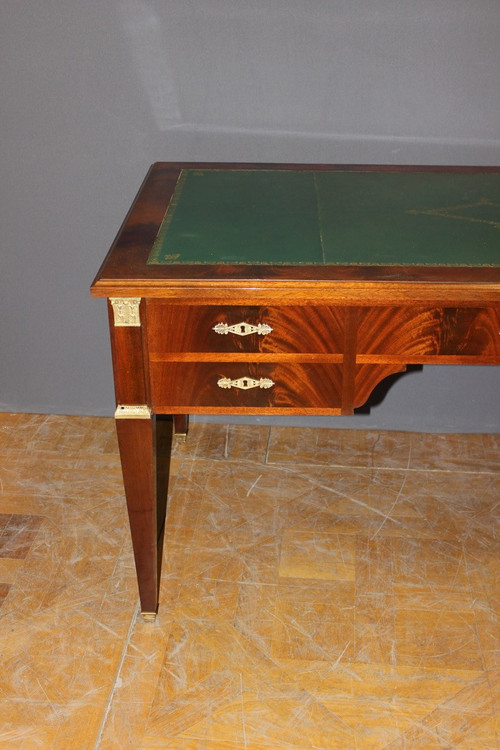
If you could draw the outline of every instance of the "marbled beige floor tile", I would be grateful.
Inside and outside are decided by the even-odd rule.
[[[237,632],[242,634],[249,643],[265,656],[270,658],[275,629],[275,611],[278,586],[274,584],[263,584],[245,583],[239,585],[239,594],[234,619],[234,625]]]
[[[272,508],[276,506],[276,487],[271,492],[271,500],[266,497],[263,490],[256,491],[249,497],[253,487],[262,477],[262,473],[247,465],[234,463],[218,465],[214,462],[202,462],[198,464],[200,475],[197,481],[191,481],[188,485],[184,484],[184,495],[196,496],[196,528],[203,528],[210,532],[216,532],[240,526],[246,523],[255,522]],[[169,509],[169,522],[172,517]],[[179,482],[179,490],[183,486]],[[192,515],[189,520],[192,524]],[[185,510],[184,515],[189,511]]]
[[[167,738],[169,739],[148,737],[141,744],[141,750],[151,750],[159,748],[173,750],[250,750],[248,744],[244,742],[237,742],[218,740],[206,740],[179,738]],[[264,746],[252,744],[251,750],[269,750],[269,745]]]
[[[471,747],[475,750],[498,750],[500,743],[500,723],[498,717],[493,717],[482,722],[478,721],[470,722],[465,731],[463,738],[456,741],[455,746],[457,750],[470,750]]]
[[[182,733],[190,740],[206,741],[208,747],[217,747],[216,742],[236,743],[241,746],[251,748],[267,747],[292,748],[313,748],[356,748],[353,731],[323,705],[310,696],[299,691],[291,691],[287,697],[280,698],[245,692],[235,695],[233,702],[224,702],[223,707],[219,703],[219,695],[228,691],[221,687],[220,691],[213,687],[214,701],[204,720],[190,727],[188,732]],[[168,748],[169,739],[176,729],[182,732],[180,719],[189,716],[184,705],[184,713],[175,707],[168,713],[154,712],[144,743],[144,747],[155,747],[151,743],[155,735],[162,738]]]
[[[14,429],[9,430],[10,436],[7,448],[12,451],[23,452],[53,450],[56,443],[62,432],[69,423],[66,418],[58,415],[28,414],[18,414]],[[12,421],[16,415],[8,415],[11,426],[13,426]]]
[[[494,544],[497,537],[498,521],[493,510],[500,488],[500,482],[492,475],[477,475],[465,474],[458,477],[450,473],[421,475],[417,472],[377,472],[370,477],[370,472],[361,473],[361,477],[342,476],[346,484],[340,486],[331,469],[322,478],[309,470],[310,481],[319,484],[332,498],[325,509],[313,518],[317,527],[328,527],[333,514],[346,519],[350,515],[359,519],[365,516],[374,530],[371,534],[391,534],[403,536],[414,529],[414,536],[465,541],[480,538],[483,544]]]
[[[38,515],[16,514],[2,515],[0,517],[0,522],[2,526],[0,530],[0,558],[7,558],[24,559],[27,555],[31,547],[44,520],[42,516]]]
[[[11,583],[17,578],[20,569],[24,564],[23,560],[12,558],[2,558],[0,561],[0,581],[5,584]]]
[[[71,453],[76,451],[82,454],[108,454],[112,453],[118,455],[118,444],[114,419],[98,417],[73,417],[67,424],[56,446],[56,450]]]
[[[396,664],[395,650],[396,639],[395,628],[395,610],[393,584],[393,540],[380,536],[373,539],[357,535],[356,540],[355,599],[355,635],[354,658],[360,662],[384,664]]]
[[[436,471],[484,472],[500,472],[500,435],[490,434],[431,434],[411,433],[411,457],[410,468],[425,471],[431,470]]]
[[[308,472],[310,493],[303,492],[304,513],[296,515],[295,527],[327,531],[335,529],[342,533],[363,534],[371,538],[379,536],[416,536],[434,538],[442,537],[456,539],[460,534],[453,514],[439,512],[431,521],[406,490],[408,475],[402,472],[358,472],[354,470],[342,471],[337,474],[331,470],[323,470],[320,475],[313,469]],[[287,480],[291,484],[297,480],[297,475],[291,473]],[[312,505],[308,508],[307,497],[312,499]],[[286,505],[280,510],[286,514],[288,509]],[[285,517],[289,524],[293,519]]]
[[[476,626],[483,659],[486,669],[493,670],[500,670],[500,614],[499,609],[486,609],[476,613]],[[495,690],[498,696],[498,709],[500,712],[500,682],[495,682]]]
[[[70,748],[77,748],[81,750],[94,750],[101,728],[106,708],[106,702],[97,696],[89,695],[86,699],[68,700],[63,707],[63,718],[50,750],[66,750]]]
[[[316,487],[332,500],[335,499],[343,513],[354,512],[379,512],[385,515],[390,510],[392,516],[424,518],[430,523],[440,522],[442,517],[469,524],[472,536],[478,529],[478,525],[485,521],[484,531],[488,527],[488,518],[498,524],[494,511],[500,491],[500,474],[475,474],[455,472],[426,472],[379,469],[353,469],[309,466],[304,470],[287,467],[292,477],[300,476],[302,481],[309,481],[311,488]]]
[[[499,472],[500,437],[496,435],[438,435],[389,431],[385,432],[307,428],[271,427],[268,459],[270,463],[285,463],[315,465],[373,467],[426,471]]]
[[[380,535],[374,538],[357,535],[355,539],[355,570],[356,596],[383,595],[392,595],[394,574],[393,551],[394,540]]]
[[[454,612],[469,611],[482,612],[489,611],[488,601],[473,591],[463,590],[458,590],[451,585],[436,585],[432,582],[426,583],[424,579],[421,585],[394,585],[394,599],[396,608],[403,610],[441,611]]]
[[[323,532],[314,532],[292,529],[286,529],[282,535],[279,574],[281,578],[319,579],[345,581],[355,581],[355,539],[350,536],[345,536]]]
[[[188,440],[184,443],[174,442],[173,455],[194,458],[198,460],[205,459],[217,461],[223,460],[236,461],[253,461],[261,463],[265,461],[269,432],[269,427],[252,425],[240,425],[194,422],[190,424]]]
[[[357,594],[355,601],[355,610],[354,661],[381,664],[396,664],[396,639],[394,599],[391,595],[375,594],[361,595]]]
[[[49,496],[37,495],[29,491],[25,492],[11,492],[4,489],[0,494],[0,512],[4,515],[16,513],[41,515],[45,518],[63,518],[60,506],[60,498],[57,503],[52,503]]]
[[[272,692],[275,685],[287,683],[286,673],[272,656],[268,643],[263,643],[260,638],[251,637],[240,627],[216,618],[208,619],[179,619],[175,621],[170,632],[156,693],[154,705],[169,707],[172,701],[185,700],[188,695],[190,703],[195,702],[198,693],[203,701],[208,686],[214,681],[233,685],[231,695],[237,695],[243,681],[246,688],[256,692],[265,688]]]
[[[9,583],[0,582],[0,608],[7,597],[11,587]]]
[[[176,671],[172,676],[175,687],[168,699],[167,694],[163,700],[157,695],[151,711],[145,739],[156,736],[173,737],[180,736],[195,737],[202,739],[210,737],[210,727],[213,717],[228,705],[232,706],[241,693],[240,680],[227,669],[217,667],[214,661],[207,670],[208,664],[205,658],[205,663],[197,667],[197,676],[187,684],[185,673]],[[234,728],[232,739],[243,740],[241,719]],[[165,664],[167,672],[172,664],[167,658]]]
[[[6,454],[0,457],[0,475],[4,492],[14,494],[23,494],[37,496],[43,495],[52,497],[79,496],[83,499],[109,497],[115,495],[123,497],[123,489],[121,469],[118,457],[113,455],[78,456],[68,457],[55,453],[36,453],[19,456],[15,453],[11,458]]]
[[[493,718],[466,711],[456,712],[441,709],[433,712],[407,730],[398,738],[386,746],[387,750],[412,750],[416,748],[422,750],[430,748],[438,750],[448,750],[458,748],[467,748],[467,750],[498,750],[498,736],[495,731]]]
[[[270,747],[298,748],[308,747],[323,750],[350,750],[356,748],[355,732],[343,720],[320,701],[301,691],[290,691],[287,696],[279,697],[270,697],[244,693],[240,710],[244,724],[245,738],[249,746],[267,743]]]
[[[282,503],[297,497],[305,489],[300,481],[294,486],[286,473],[252,463],[240,461],[229,464],[218,464],[214,462],[207,466],[201,465],[205,479],[204,490],[208,499],[212,498],[217,500],[226,517],[233,513],[236,517],[233,524],[254,520],[266,513],[272,512]]]
[[[191,477],[191,470],[176,479],[174,487],[169,494],[166,515],[166,523],[167,529],[174,530],[181,528],[191,533],[196,528],[200,511],[200,497],[203,491],[203,487],[200,480],[193,481]],[[189,469],[194,468],[193,462],[190,462]]]
[[[365,699],[369,698],[384,705],[396,698],[404,702],[421,703],[433,707],[451,699],[483,675],[482,670],[472,670],[405,666],[380,663],[368,663],[352,662],[344,666],[345,675],[338,673],[335,678],[336,684],[345,685],[346,694]]]
[[[416,519],[412,517],[397,516],[389,514],[382,516],[375,514],[369,517],[365,514],[349,514],[344,516],[329,510],[318,514],[312,519],[307,519],[297,524],[298,529],[310,528],[312,526],[319,531],[328,528],[331,533],[368,537],[372,539],[379,537],[436,539],[441,538],[453,540],[457,538],[455,530],[444,527],[437,529],[432,527],[423,519]]]
[[[173,619],[175,605],[179,592],[179,582],[169,577],[164,577],[161,582],[160,598],[161,604],[158,615],[154,623],[145,623],[136,609],[119,672],[113,688],[113,699],[103,725],[101,747],[106,748],[139,748],[154,698]]]
[[[6,697],[45,700],[59,702],[72,698],[84,698],[89,694],[104,697],[109,687],[110,675],[118,668],[122,647],[123,632],[111,632],[105,623],[101,627],[97,616],[51,611],[44,616],[26,617],[24,621],[14,620],[6,615],[3,623],[9,630],[9,638],[3,647],[0,674],[0,693]]]
[[[33,414],[22,414],[16,425],[15,433],[11,437],[9,444],[9,449],[19,451],[30,451],[34,450],[41,451],[51,451],[55,450],[58,442],[66,429],[72,429],[73,423],[68,421],[65,417],[59,415]]]
[[[425,518],[430,528],[434,528],[439,536],[441,529],[446,529],[449,537],[452,533],[464,543],[473,543],[480,538],[482,545],[498,545],[499,520],[495,509],[500,493],[500,474],[471,474],[455,472],[431,473],[408,472],[404,490],[407,501],[421,518]]]
[[[75,416],[70,418],[59,415],[48,415],[25,414],[21,415],[10,415],[11,417],[18,416],[17,420],[7,420],[8,430],[10,437],[5,446],[9,451],[23,452],[63,452],[68,454],[77,453],[101,453],[118,452],[118,448],[115,433],[114,420],[110,418]],[[1,426],[5,427],[6,421],[2,420]]]
[[[272,426],[270,435],[268,459],[269,463],[300,465],[325,465],[330,466],[370,468],[375,467],[404,469],[408,467],[411,453],[410,449],[411,439],[409,433],[303,428]]]
[[[230,581],[275,582],[278,572],[278,564],[280,547],[279,540],[274,534],[260,530],[252,536],[248,534],[248,529],[241,527],[222,533],[209,533],[202,530],[194,534],[189,547],[181,550],[177,557],[174,553],[174,545],[170,545],[170,555],[167,551],[167,569],[174,575],[178,577],[182,575],[188,578],[202,577]],[[168,531],[167,533],[167,549],[168,547]]]
[[[460,705],[467,705],[467,700],[473,701],[470,710],[477,704],[484,715],[489,709],[473,698],[471,691],[463,691],[467,695],[464,701],[459,697],[462,691],[474,683],[477,678],[483,676],[480,671],[402,667],[378,663],[364,663],[353,661],[335,663],[303,661],[305,662],[279,660],[283,669],[279,682],[275,681],[276,693],[280,695],[293,688],[309,693],[318,700],[332,707],[336,704],[337,715],[342,718],[345,710],[347,718],[352,715],[350,706],[371,706],[374,713],[389,710],[409,712],[417,718],[427,716],[450,699],[450,710],[460,711]],[[361,735],[365,729],[362,710],[358,718],[358,730]],[[271,686],[266,685],[267,692],[271,693]]]
[[[332,662],[352,660],[354,645],[354,587],[352,582],[336,581],[305,581],[290,583],[280,583],[274,614],[275,628],[272,647],[272,658],[279,658],[317,661],[326,660]]]
[[[181,586],[178,598],[175,605],[175,613],[177,618],[220,619],[232,622],[237,607],[240,589],[237,583],[231,581],[208,579],[198,577],[188,581]]]
[[[45,699],[39,701],[33,700],[11,699],[2,697],[1,704],[2,718],[0,724],[0,749],[5,750],[40,750],[40,748],[52,748],[60,726],[64,718],[64,707],[50,702]]]
[[[421,721],[427,714],[431,707],[423,701],[405,701],[396,697],[384,702],[375,702],[371,699],[334,697],[324,699],[324,704],[334,715],[342,717],[342,721],[351,728],[355,736],[356,747],[365,750],[384,750],[394,740],[400,737],[408,728]]]
[[[142,622],[142,618],[138,618],[129,642],[120,670],[119,677],[114,690],[114,700],[123,705],[130,705],[136,702],[152,705],[168,639],[169,629],[162,628],[161,621],[165,617],[159,614],[154,624]]]
[[[471,537],[463,543],[468,576],[472,587],[475,591],[482,592],[483,596],[488,599],[498,613],[500,609],[500,590],[498,584],[500,580],[500,535],[494,540],[482,536]],[[497,527],[493,519],[492,519],[492,528]]]
[[[43,525],[23,565],[18,571],[17,585],[11,593],[9,600],[12,610],[21,615],[25,612],[33,613],[42,610],[60,607],[61,609],[83,607],[87,601],[94,601],[105,593],[114,570],[118,556],[130,551],[130,543],[124,526],[119,536],[110,537],[88,521],[78,510],[72,512],[73,506],[66,505],[66,520],[74,524],[72,530],[65,534],[63,528],[50,521]],[[133,581],[133,570],[129,578]]]
[[[174,738],[170,737],[166,739],[162,737],[152,737],[148,736],[140,746],[141,750],[156,750],[159,748],[173,750],[249,750],[248,743],[217,740],[203,740],[188,738]],[[269,746],[262,746],[252,745],[251,750],[269,750]]]
[[[397,610],[395,620],[397,664],[419,667],[447,668],[481,670],[484,665],[473,612],[465,611],[458,612],[438,611]]]
[[[0,412],[0,452],[8,447],[11,438],[15,433],[16,427],[23,415],[16,413]]]
[[[462,546],[459,542],[444,540],[437,538],[432,540],[420,539],[405,539],[399,538],[393,540],[393,557],[394,577],[395,583],[401,586],[423,585],[461,590],[468,588],[469,582],[464,552]]]
[[[154,705],[170,706],[172,701],[184,701],[189,697],[189,703],[194,705],[199,700],[204,701],[205,692],[208,700],[212,692],[212,684],[224,686],[223,695],[227,697],[225,689],[232,685],[230,695],[237,693],[242,675],[247,675],[247,679],[252,682],[262,681],[270,670],[274,674],[275,666],[262,651],[243,636],[233,627],[221,621],[211,620],[184,620],[175,621],[170,632],[156,693]]]
[[[138,700],[128,703],[115,698],[106,717],[106,721],[99,744],[99,750],[138,750],[143,747],[142,742],[150,711],[151,703]]]

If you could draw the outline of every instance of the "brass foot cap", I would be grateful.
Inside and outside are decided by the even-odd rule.
[[[157,612],[146,612],[142,611],[141,614],[145,622],[155,622]]]

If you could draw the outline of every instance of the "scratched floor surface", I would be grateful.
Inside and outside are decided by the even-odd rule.
[[[255,427],[193,424],[187,444],[174,447],[159,612],[156,624],[144,624],[138,615],[136,586],[113,423],[111,419],[0,414],[0,748],[230,750],[409,750],[430,748],[499,749],[499,570],[500,437]]]

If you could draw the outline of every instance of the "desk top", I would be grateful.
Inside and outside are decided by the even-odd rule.
[[[186,169],[181,172],[148,260],[148,264],[288,264],[379,266],[500,266],[500,174],[431,172],[333,171]]]
[[[206,297],[210,293],[222,300],[251,299],[307,295],[372,300],[379,295],[403,300],[408,294],[430,298],[500,301],[500,167],[434,167],[199,163],[157,163],[152,166],[91,288],[92,296]]]

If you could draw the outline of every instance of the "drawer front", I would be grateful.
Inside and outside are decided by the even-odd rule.
[[[302,306],[259,307],[231,306],[227,307],[213,306],[194,306],[171,305],[158,301],[151,301],[147,306],[149,352],[154,360],[168,354],[183,352],[216,353],[341,353],[344,348],[344,321],[345,309],[325,306],[306,307]]]
[[[218,362],[158,362],[151,364],[152,399],[154,407],[159,413],[182,407],[187,409],[208,408],[225,409],[243,413],[250,409],[306,409],[325,409],[339,410],[341,405],[342,383],[342,366],[334,364],[263,364]]]
[[[500,357],[500,317],[499,310],[494,308],[426,308],[384,307],[367,309],[360,312],[358,327],[357,349],[359,354],[387,354],[414,357],[433,355],[454,356]]]

